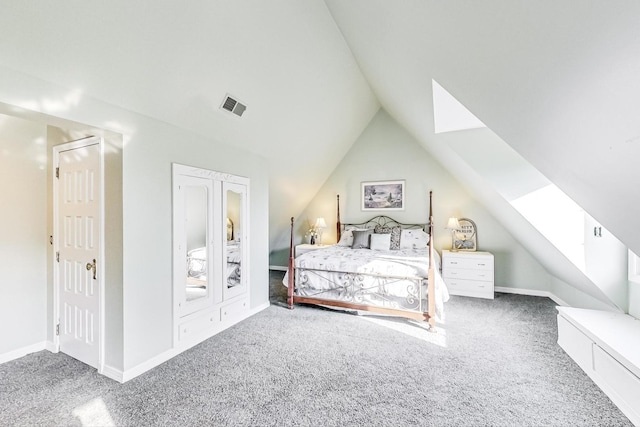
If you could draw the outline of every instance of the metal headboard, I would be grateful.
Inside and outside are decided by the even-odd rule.
[[[356,228],[372,229],[379,225],[385,227],[394,227],[399,226],[403,229],[420,229],[424,231],[428,231],[428,224],[409,224],[401,223],[388,216],[384,215],[380,215],[372,218],[367,221],[360,223],[341,223],[342,229],[343,232],[347,226],[358,227]]]

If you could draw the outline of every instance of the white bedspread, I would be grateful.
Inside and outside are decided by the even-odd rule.
[[[415,310],[424,310],[424,304],[429,264],[429,256],[428,249],[406,249],[382,251],[376,251],[368,249],[352,249],[348,247],[334,245],[308,252],[296,258],[296,294],[302,296],[313,296],[319,298],[346,301],[370,305]],[[449,294],[439,272],[439,257],[436,251],[435,282],[436,304],[436,316],[443,314],[443,303],[449,299]],[[282,282],[287,285],[287,274]]]
[[[382,275],[400,277],[427,277],[429,265],[429,254],[428,249],[405,249],[384,251],[365,249],[352,249],[348,247],[334,245],[308,252],[296,258],[296,267],[320,270]],[[439,259],[436,259],[436,268],[439,268]]]

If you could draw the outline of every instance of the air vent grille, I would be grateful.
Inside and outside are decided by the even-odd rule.
[[[228,95],[226,95],[221,108],[234,114],[241,117],[247,107],[243,104],[239,102],[235,99]]]

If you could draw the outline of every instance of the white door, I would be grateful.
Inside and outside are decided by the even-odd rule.
[[[89,365],[98,368],[99,358],[99,323],[100,297],[98,276],[99,266],[101,193],[100,149],[99,140],[93,139],[87,141],[87,145],[66,150],[58,152],[57,161],[57,237],[57,271],[59,331],[59,350]]]

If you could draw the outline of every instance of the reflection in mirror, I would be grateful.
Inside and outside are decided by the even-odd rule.
[[[186,269],[187,273],[185,290],[186,294],[186,301],[190,301],[207,296],[208,285],[207,234],[207,188],[203,186],[185,186],[185,219],[187,267]]]
[[[228,189],[226,196],[227,214],[227,252],[226,283],[228,289],[241,284],[241,247],[242,243],[240,237],[243,224],[241,222],[242,218],[241,207],[241,202],[242,194]]]

